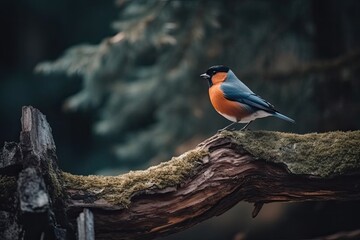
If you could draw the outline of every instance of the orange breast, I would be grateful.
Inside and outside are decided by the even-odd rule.
[[[240,103],[228,100],[225,98],[223,93],[220,88],[220,84],[216,84],[209,88],[209,94],[211,102],[216,111],[222,114],[236,118],[237,121],[239,121],[244,117],[245,117],[249,114],[245,107],[241,106],[241,104]]]

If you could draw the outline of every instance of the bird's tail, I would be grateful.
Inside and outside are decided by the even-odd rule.
[[[292,119],[278,112],[276,112],[272,115],[283,120],[293,123],[294,123],[296,122]]]

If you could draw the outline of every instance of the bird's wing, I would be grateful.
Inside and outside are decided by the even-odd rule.
[[[235,87],[238,91],[243,92],[253,93],[241,80],[237,78],[235,74],[230,70],[229,69],[227,76],[226,83],[231,83],[231,85]]]
[[[225,98],[231,101],[234,101],[245,104],[253,108],[260,110],[263,110],[272,113],[276,112],[273,105],[268,102],[252,92],[253,91],[247,92],[249,91],[242,91],[238,88],[236,84],[232,83],[223,83],[221,86],[221,90],[223,91],[224,95]]]

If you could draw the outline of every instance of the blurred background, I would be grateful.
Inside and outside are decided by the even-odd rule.
[[[229,123],[214,111],[209,101],[207,83],[198,76],[211,65],[226,64],[255,92],[272,103],[281,112],[296,120],[295,125],[273,118],[260,119],[250,126],[252,130],[262,129],[300,133],[360,129],[360,0],[309,0],[177,1],[143,1],[57,0],[49,1],[3,0],[0,10],[1,25],[0,54],[0,141],[18,141],[22,105],[31,105],[41,110],[46,116],[52,128],[61,169],[76,174],[94,174],[113,175],[147,167],[169,159],[190,149]],[[342,231],[359,229],[360,202],[311,202],[286,204],[267,204],[256,219],[250,219],[252,206],[242,202],[223,215],[209,220],[183,232],[169,236],[164,239],[309,239]]]

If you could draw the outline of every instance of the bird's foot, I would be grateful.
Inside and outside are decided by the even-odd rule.
[[[223,129],[220,129],[216,132],[219,133],[223,133],[221,132],[228,130],[225,128],[221,128]]]
[[[224,128],[223,128],[219,130],[218,129],[218,133],[222,133],[221,132],[226,130],[229,131],[233,131],[237,129],[233,128],[229,128],[235,124],[237,123],[235,122],[232,123]]]
[[[241,131],[245,131],[249,125],[250,125],[252,121],[251,121],[247,123],[244,127],[239,130]]]
[[[218,134],[224,131],[224,129],[219,129],[217,132]]]
[[[249,128],[245,127],[242,128],[238,131],[246,131],[251,130]]]
[[[234,131],[238,130],[234,127],[232,128],[227,127],[220,129],[216,132],[219,133],[220,133],[224,131]]]

